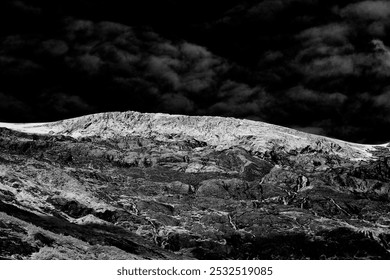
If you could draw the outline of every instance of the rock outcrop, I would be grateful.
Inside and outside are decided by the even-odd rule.
[[[53,123],[21,125],[2,124],[0,130],[0,258],[15,259],[262,259],[388,259],[390,255],[390,154],[386,145],[358,145],[257,122],[220,118],[175,116],[127,112],[123,113],[106,113]]]

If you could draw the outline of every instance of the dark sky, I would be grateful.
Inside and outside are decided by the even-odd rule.
[[[300,0],[249,0],[243,1],[181,0],[0,0],[0,121],[17,122],[49,121],[106,111],[135,110],[145,112],[162,112],[195,115],[214,115],[253,119],[295,128],[305,131],[363,143],[378,143],[390,141],[390,30],[390,1]]]

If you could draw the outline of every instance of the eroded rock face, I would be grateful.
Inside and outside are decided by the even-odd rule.
[[[0,128],[0,258],[113,258],[138,259],[142,258],[165,259],[183,258],[216,259],[389,259],[390,240],[390,155],[385,147],[372,148],[372,156],[359,160],[339,153],[345,147],[322,142],[314,142],[308,146],[283,146],[280,141],[268,142],[264,149],[248,148],[252,138],[246,135],[244,143],[225,147],[213,145],[216,136],[209,136],[214,140],[207,143],[207,136],[200,139],[173,133],[147,136],[130,134],[102,138],[92,135],[75,138],[57,135],[32,135]],[[190,122],[190,129],[196,130]]]

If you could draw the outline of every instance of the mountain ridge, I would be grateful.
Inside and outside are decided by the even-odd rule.
[[[371,145],[359,144],[308,133],[280,126],[257,121],[221,117],[174,115],[159,113],[143,113],[131,111],[124,112],[111,112],[94,114],[50,123],[20,124],[0,123],[0,127],[4,127],[24,132],[61,135],[65,135],[77,138],[96,136],[103,138],[124,137],[129,135],[163,137],[173,137],[180,138],[191,137],[214,146],[219,150],[235,146],[239,146],[253,152],[263,152],[275,145],[283,146],[287,150],[297,149],[309,146],[314,149],[323,149],[329,152],[357,160],[370,158],[373,154],[369,153],[376,147],[387,147],[388,143],[380,145]]]

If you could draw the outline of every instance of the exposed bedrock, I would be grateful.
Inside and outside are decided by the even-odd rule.
[[[125,114],[115,121],[109,113],[102,119],[95,117],[63,122],[51,126],[52,134],[31,134],[0,128],[0,258],[11,259],[191,259],[390,259],[390,155],[385,147],[361,146],[309,135],[278,127],[231,119],[198,119],[149,115]],[[112,124],[104,130],[104,122]]]

